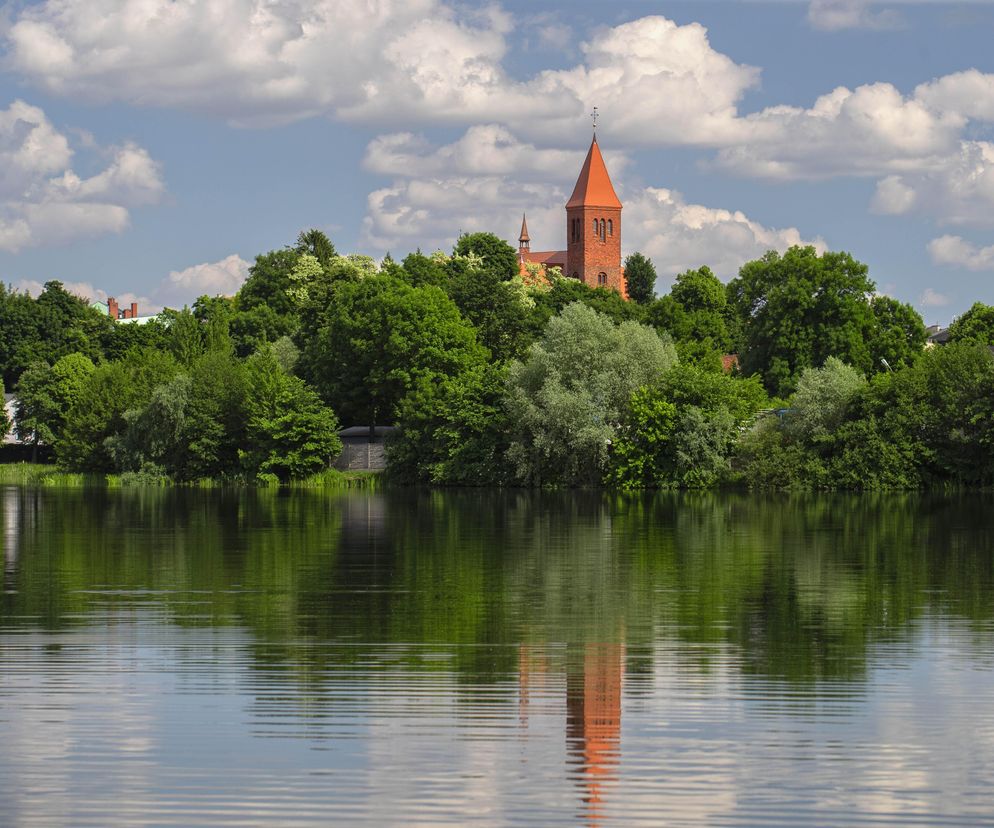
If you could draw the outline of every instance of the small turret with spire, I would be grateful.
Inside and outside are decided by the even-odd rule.
[[[522,226],[519,238],[519,259],[523,259],[524,255],[530,251],[530,241],[525,214],[523,214]]]

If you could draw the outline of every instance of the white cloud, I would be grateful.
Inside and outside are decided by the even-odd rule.
[[[930,241],[928,248],[932,261],[937,264],[959,267],[974,271],[994,270],[994,245],[980,248],[972,244],[961,237],[952,235],[945,235]]]
[[[947,75],[917,87],[914,93],[915,98],[936,110],[956,113],[965,118],[989,122],[994,121],[994,74],[981,73],[977,68]]]
[[[106,169],[89,179],[80,179],[72,170],[66,170],[62,177],[50,182],[50,194],[76,201],[112,201],[131,206],[139,206],[158,202],[165,190],[158,163],[153,160],[145,149],[130,142],[114,150],[112,161]]]
[[[565,233],[565,215],[562,209],[568,195],[553,186],[536,183],[519,182],[498,176],[456,176],[398,181],[369,195],[362,230],[362,243],[378,249],[403,254],[418,246],[425,250],[450,248],[460,232],[492,231],[516,245],[522,212],[527,212],[533,249],[561,249]]]
[[[172,271],[160,284],[153,293],[153,301],[165,306],[178,307],[189,304],[202,295],[214,296],[219,295],[230,296],[235,294],[247,277],[250,264],[235,253],[215,262],[194,265],[179,271]]]
[[[595,32],[581,47],[583,62],[567,70],[547,70],[520,81],[510,78],[503,64],[514,19],[493,5],[481,11],[458,11],[440,0],[323,0],[313,4],[281,3],[263,4],[248,0],[49,0],[23,8],[6,31],[9,67],[54,94],[100,101],[121,100],[136,104],[184,108],[220,116],[237,123],[265,125],[325,114],[369,123],[505,123],[518,133],[562,140],[563,134],[581,133],[591,101],[598,101],[615,134],[635,143],[724,144],[737,138],[736,106],[745,91],[758,83],[759,70],[739,64],[711,48],[705,27],[695,23],[680,26],[663,17],[647,17]],[[561,40],[567,30],[554,22],[542,30],[546,40]]]
[[[259,124],[281,123],[326,112],[356,108],[385,111],[404,102],[441,109],[482,104],[483,92],[504,80],[499,64],[505,50],[506,17],[497,10],[460,16],[437,0],[324,0],[314,3],[262,3],[252,0],[52,0],[22,9],[8,30],[8,65],[52,93],[101,101],[122,100],[141,105],[170,106],[217,114],[237,122]]]
[[[981,226],[994,224],[994,142],[962,141],[955,152],[949,155],[934,169],[888,177],[878,183],[873,205],[880,213],[902,214],[914,211],[926,212],[937,217],[942,223]]]
[[[741,65],[711,47],[706,28],[696,22],[681,26],[663,17],[647,17],[596,32],[581,48],[585,62],[571,69],[542,72],[529,83],[529,91],[544,102],[542,117],[533,122],[515,118],[511,122],[521,131],[533,130],[535,134],[550,137],[573,131],[590,102],[599,102],[605,127],[631,144],[688,144],[723,145],[743,138],[736,107],[745,92],[759,83],[759,69]],[[553,107],[557,101],[571,102],[564,114]]]
[[[916,98],[906,98],[891,84],[877,83],[858,87],[854,91],[842,86],[817,99],[810,109],[778,105],[743,118],[750,135],[745,143],[718,151],[717,163],[720,167],[744,175],[780,179],[813,178],[836,176],[872,176],[892,172],[938,168],[946,157],[957,151],[959,135],[965,124],[964,118],[954,112],[935,110]]]
[[[879,179],[872,209],[893,214],[919,210],[952,222],[982,222],[990,215],[987,176],[970,171],[985,151],[970,129],[973,122],[994,122],[994,75],[971,69],[930,80],[907,94],[887,82],[837,88],[817,98],[810,107],[772,106],[751,114],[739,111],[744,95],[758,84],[760,71],[712,48],[706,27],[650,16],[588,32],[575,65],[516,78],[506,70],[511,37],[562,38],[565,30],[557,17],[534,18],[532,29],[514,31],[515,18],[494,5],[480,8],[438,0],[319,0],[309,3],[244,0],[46,0],[19,8],[5,31],[8,67],[51,93],[83,99],[182,108],[261,127],[320,115],[370,124],[457,125],[471,128],[460,143],[435,151],[410,132],[382,136],[370,146],[364,163],[370,172],[405,177],[404,165],[413,164],[424,178],[513,174],[520,181],[541,177],[543,164],[558,167],[587,132],[587,113],[595,101],[601,109],[603,129],[613,147],[689,145],[716,149],[715,167],[744,176],[782,180],[857,176]],[[119,166],[83,184],[66,178],[60,200],[95,199],[94,191],[110,187],[113,203],[126,206],[157,198],[162,186],[154,163],[137,148],[123,148]],[[808,7],[812,22],[824,28],[893,25],[895,3],[817,0]],[[21,148],[27,163],[52,164],[69,149],[44,145],[63,137],[55,133]],[[0,243],[10,244],[30,235],[14,215],[0,230]],[[0,169],[0,183],[19,174]],[[508,135],[524,138],[521,148]]]
[[[626,250],[640,250],[651,258],[660,276],[673,276],[688,269],[708,265],[717,275],[727,279],[736,275],[740,266],[747,261],[757,258],[770,249],[782,251],[791,246],[811,244],[821,250],[826,249],[823,239],[804,240],[796,228],[775,229],[766,227],[751,219],[741,212],[687,203],[679,192],[658,188],[647,188],[624,201],[624,237]]]
[[[81,178],[72,168],[73,152],[68,138],[54,127],[40,108],[18,100],[0,112],[0,250],[14,252],[30,246],[63,244],[76,239],[125,230],[129,222],[129,207],[156,202],[165,190],[158,166],[143,148],[131,143],[109,150],[112,159],[107,167],[90,178]]]
[[[908,212],[914,207],[916,199],[916,191],[899,176],[889,176],[878,182],[872,204],[874,212],[896,215]]]
[[[936,291],[932,288],[926,288],[919,297],[919,305],[928,308],[932,308],[943,307],[949,305],[951,301],[949,297]]]
[[[577,150],[542,149],[520,141],[507,128],[497,125],[473,126],[458,140],[451,144],[436,148],[423,137],[408,132],[377,136],[368,146],[363,163],[365,169],[379,174],[401,176],[456,175],[514,175],[518,178],[548,178],[551,171],[579,171],[585,152]],[[628,160],[620,155],[610,155],[608,162],[613,169],[620,169]]]
[[[808,21],[814,28],[826,31],[837,31],[847,29],[866,29],[875,30],[900,28],[904,22],[899,13],[893,9],[873,10],[871,0],[811,0],[808,9]]]

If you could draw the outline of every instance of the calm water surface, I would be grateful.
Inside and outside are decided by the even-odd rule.
[[[0,603],[0,826],[619,825],[994,825],[994,497],[603,496],[599,494],[34,491],[0,487],[3,563]]]

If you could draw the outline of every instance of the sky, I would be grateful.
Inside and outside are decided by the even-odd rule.
[[[400,258],[414,250],[450,249],[459,232],[492,231],[514,244],[526,210],[533,250],[565,247],[565,204],[590,141],[592,108],[599,110],[598,138],[622,202],[622,252],[642,251],[656,263],[661,294],[682,270],[708,264],[724,281],[765,251],[803,244],[849,252],[867,265],[879,291],[915,305],[927,323],[946,324],[976,301],[994,301],[994,3],[845,0],[651,2],[647,0],[471,3],[430,0],[46,0],[4,4],[0,29],[0,280],[30,291],[55,278],[82,295],[139,302],[143,313],[237,290],[256,254],[292,243],[301,230],[316,226],[329,234],[339,251]]]

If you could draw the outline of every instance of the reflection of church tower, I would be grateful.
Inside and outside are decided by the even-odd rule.
[[[607,785],[615,779],[620,757],[621,708],[625,651],[622,643],[591,643],[583,645],[568,644],[566,655],[566,742],[570,774],[581,791],[585,819],[588,826],[597,826],[603,817],[604,792]],[[543,695],[548,694],[550,664],[546,650],[522,645],[519,652],[519,716],[522,724],[527,725],[529,717],[529,696],[534,690]]]
[[[583,787],[589,826],[597,825],[602,817],[603,789],[605,784],[615,779],[620,753],[621,703],[624,654],[624,644],[591,643],[584,645],[581,652],[567,654],[567,717],[566,732],[568,749],[579,765],[578,780]]]

